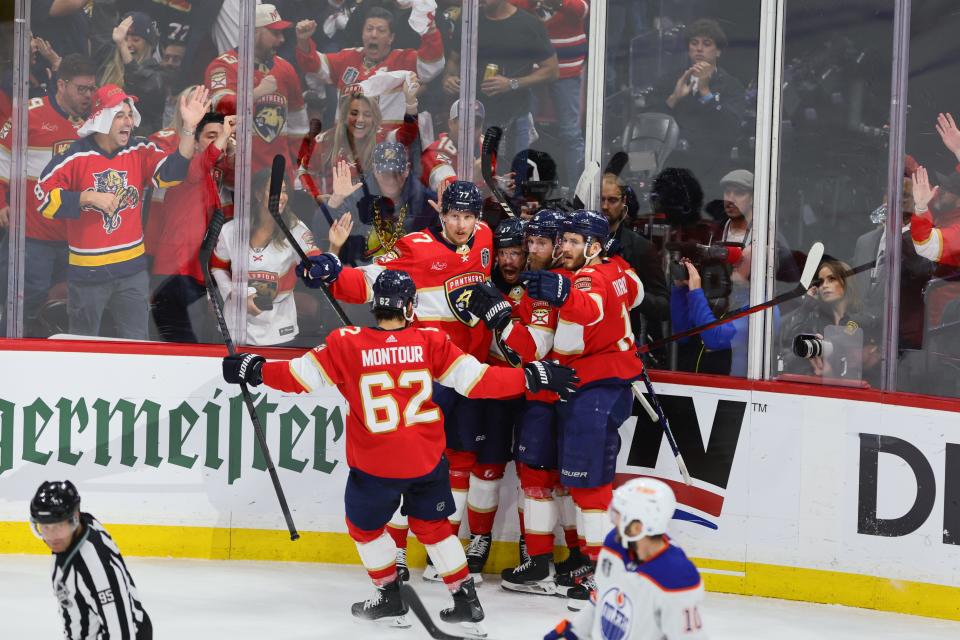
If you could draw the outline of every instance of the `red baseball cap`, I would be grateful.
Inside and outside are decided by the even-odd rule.
[[[115,107],[127,100],[135,103],[139,99],[135,96],[129,95],[120,87],[114,84],[107,84],[98,88],[95,94],[92,111],[95,112],[105,109]]]
[[[261,4],[256,6],[255,23],[255,27],[265,27],[274,30],[283,30],[293,26],[292,22],[281,19],[279,12],[273,4]]]

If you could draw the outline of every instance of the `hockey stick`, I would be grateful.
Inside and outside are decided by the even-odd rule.
[[[273,160],[271,172],[270,190],[268,204],[268,209],[275,222],[300,258],[304,268],[308,270],[312,262],[297,241],[279,211],[281,194],[286,161],[283,155],[277,153]],[[325,283],[321,283],[320,289],[330,305],[338,316],[339,320],[347,327],[352,324],[339,304],[330,293]]]
[[[692,485],[692,480],[679,449],[674,435],[670,427],[668,419],[663,411],[645,367],[643,367],[641,373],[644,384],[651,398],[649,403],[635,380],[631,385],[632,392],[653,422],[658,422],[664,431],[684,481],[687,486]]]
[[[221,209],[215,208],[199,251],[199,257],[204,276],[206,290],[212,304],[222,338],[229,354],[234,356],[237,351],[229,332],[223,312],[224,301],[210,271],[210,260],[225,220]],[[275,467],[270,454],[267,443],[249,388],[244,381],[240,385],[245,404],[254,427],[256,436],[277,496],[290,536],[291,541],[295,541],[300,537],[295,526]],[[271,193],[274,188],[271,183]]]
[[[671,335],[655,342],[642,345],[638,350],[638,355],[654,350],[681,339],[692,336],[752,314],[770,308],[799,297],[807,293],[813,282],[824,253],[824,245],[818,241],[810,249],[797,287],[762,303],[752,306],[747,306],[731,311],[721,318]],[[849,275],[854,275],[871,268],[875,265],[875,260],[850,270]]]
[[[414,614],[424,627],[429,635],[436,640],[473,640],[478,636],[463,636],[450,634],[440,629],[433,620],[419,596],[412,586],[407,583],[403,583],[400,587],[401,598],[413,612]]]
[[[693,335],[736,319],[776,305],[804,294],[809,290],[823,256],[824,248],[823,243],[817,242],[810,248],[797,288],[758,305],[741,309],[726,315],[722,319],[669,336],[655,343],[644,345],[637,350],[638,359],[641,354],[679,339]],[[653,422],[658,422],[664,431],[684,481],[688,486],[693,483],[681,454],[668,420],[657,397],[651,381],[645,367],[642,367],[641,376],[651,400],[648,402],[637,382],[631,384],[632,392]],[[873,265],[863,265],[864,269]]]
[[[507,216],[515,218],[520,216],[510,203],[507,195],[497,183],[495,175],[500,142],[503,134],[502,128],[495,126],[490,126],[484,134],[481,155],[481,172],[484,180],[498,204]]]
[[[587,208],[586,202],[588,201],[590,192],[596,180],[600,170],[599,162],[593,161],[586,165],[577,183],[572,202],[574,209],[583,209]]]

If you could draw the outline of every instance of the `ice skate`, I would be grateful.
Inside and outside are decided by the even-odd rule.
[[[593,570],[593,566],[587,557],[578,549],[572,550],[568,558],[562,562],[556,565],[556,581],[559,592],[565,593],[570,589],[578,585],[583,579],[592,574]]]
[[[483,622],[485,615],[476,593],[475,584],[473,578],[469,578],[461,584],[459,589],[451,594],[454,601],[454,606],[440,611],[440,619],[448,623],[459,623],[464,630],[475,637],[484,638],[488,635]]]
[[[400,583],[398,579],[382,586],[377,587],[374,595],[365,601],[354,603],[351,607],[351,614],[358,618],[373,621],[387,626],[403,628],[410,627],[411,623],[407,618],[408,606],[402,601],[399,590]]]
[[[483,583],[482,572],[485,564],[489,556],[492,539],[492,534],[472,534],[470,542],[466,550],[466,555],[469,572],[476,584]]]
[[[579,611],[589,603],[592,592],[596,590],[596,584],[592,571],[588,576],[582,579],[578,585],[570,588],[567,592],[567,608],[572,611]]]
[[[552,554],[548,553],[530,557],[527,561],[512,569],[504,569],[501,574],[501,587],[507,590],[544,595],[564,595],[564,593],[558,593],[552,562]]]
[[[528,561],[530,557],[527,548],[524,534],[521,534],[518,541],[518,549],[520,564],[524,564]]]
[[[396,567],[398,580],[403,581],[409,581],[410,575],[407,563],[407,548],[398,548],[396,552]]]

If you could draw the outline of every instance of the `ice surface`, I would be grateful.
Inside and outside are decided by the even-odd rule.
[[[368,597],[373,590],[361,567],[313,564],[130,558],[126,560],[160,640],[290,640],[328,638],[410,640],[430,637],[415,621],[411,629],[386,629],[351,618],[349,604]],[[703,618],[712,639],[842,640],[914,639],[935,640],[960,637],[960,623],[851,608],[708,593]],[[50,558],[39,556],[0,556],[0,639],[20,640],[63,637],[49,581]],[[479,594],[487,612],[490,639],[539,638],[568,613],[563,599],[503,592],[493,576],[479,587]],[[416,570],[412,582],[433,614],[450,601],[442,585],[423,582]]]

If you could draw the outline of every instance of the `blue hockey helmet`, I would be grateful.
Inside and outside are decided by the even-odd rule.
[[[556,242],[563,232],[564,228],[564,222],[566,217],[560,210],[544,208],[535,213],[532,219],[527,223],[525,232],[527,237],[541,237],[549,239]]]
[[[373,284],[371,307],[372,311],[383,310],[399,311],[406,316],[407,306],[411,301],[416,308],[417,302],[417,294],[416,287],[412,279],[405,271],[395,270],[385,270],[378,276]]]
[[[80,495],[71,481],[46,481],[41,484],[30,503],[30,515],[32,523],[43,524],[48,524],[60,522],[70,519],[79,507],[80,503]]]
[[[604,246],[609,234],[609,224],[607,218],[603,215],[595,211],[582,209],[573,212],[569,217],[563,230],[564,232],[575,233],[583,236],[585,243],[597,242]]]
[[[522,247],[524,243],[525,228],[528,223],[518,218],[508,218],[500,222],[495,231],[494,236],[494,248],[499,249],[511,247]]]
[[[451,209],[473,213],[479,217],[482,213],[483,198],[479,189],[473,182],[458,180],[451,183],[444,191],[441,203],[441,210],[445,213]]]

